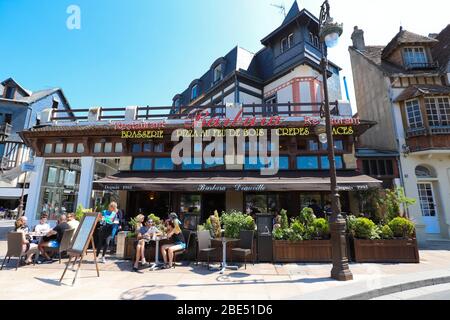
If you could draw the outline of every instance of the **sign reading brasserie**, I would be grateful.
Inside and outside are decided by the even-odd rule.
[[[315,134],[313,128],[321,124],[322,119],[318,117],[304,117],[304,125],[301,127],[284,127],[282,117],[274,117],[257,119],[256,117],[246,118],[242,118],[240,112],[234,119],[224,118],[216,118],[206,119],[205,114],[197,115],[195,119],[191,119],[184,124],[184,128],[179,129],[175,129],[177,136],[186,138],[205,137],[262,137],[268,134],[269,131],[261,128],[254,128],[259,126],[268,128],[275,130],[275,134],[281,137],[308,136]],[[121,130],[121,137],[124,139],[163,139],[166,121],[154,123],[146,123],[116,124],[116,129]],[[355,134],[354,127],[360,124],[360,118],[332,118],[333,131],[333,135],[342,136]],[[201,124],[201,129],[195,126]]]
[[[235,184],[232,189],[235,191],[250,192],[261,192],[266,191],[266,187],[264,184],[252,185],[247,185]],[[216,185],[218,184],[210,185],[203,184],[198,186],[197,191],[202,192],[224,192],[226,191],[230,188],[224,185]]]

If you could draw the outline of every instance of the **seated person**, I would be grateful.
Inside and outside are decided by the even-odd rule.
[[[81,222],[77,221],[74,213],[69,213],[67,216],[67,223],[70,227],[71,229],[77,230],[80,223]]]
[[[22,253],[26,253],[27,257],[25,262],[27,265],[31,264],[32,256],[38,252],[37,247],[37,245],[31,242],[31,238],[28,234],[27,219],[25,216],[23,216],[16,220],[14,232],[21,232],[22,234]]]
[[[313,210],[314,214],[316,217],[317,218],[325,218],[325,214],[321,207],[318,204],[317,200],[313,199],[312,198],[311,205],[308,207]]]
[[[161,233],[155,225],[153,219],[148,219],[144,226],[141,227],[137,236],[137,241],[135,242],[136,248],[136,253],[135,262],[133,268],[134,272],[138,271],[139,260],[143,266],[147,265],[145,254],[145,248],[149,245],[149,240],[156,236],[162,235]]]
[[[38,247],[40,252],[44,257],[46,261],[52,261],[52,260],[45,250],[47,248],[58,248],[63,237],[64,231],[72,228],[67,224],[67,219],[65,215],[60,215],[58,218],[58,224],[44,236],[41,242]]]
[[[47,234],[51,229],[50,225],[47,223],[48,219],[48,215],[46,213],[42,213],[44,214],[41,214],[39,224],[35,226],[34,231],[36,234],[41,235]]]
[[[172,220],[167,220],[167,238],[173,241],[173,243],[164,245],[161,247],[161,251],[164,261],[166,269],[173,267],[173,262],[174,252],[186,249],[186,242],[184,238],[183,234],[178,224]]]

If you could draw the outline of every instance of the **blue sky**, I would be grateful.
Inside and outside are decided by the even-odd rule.
[[[261,48],[260,40],[280,24],[284,18],[270,3],[284,3],[288,10],[294,0],[127,0],[0,0],[0,25],[2,45],[0,52],[0,78],[13,77],[26,88],[37,90],[53,87],[62,87],[73,108],[86,108],[92,106],[118,107],[129,105],[170,105],[172,97],[186,88],[192,80],[205,72],[216,58],[224,55],[237,44],[255,53]],[[366,43],[373,44],[384,44],[396,34],[401,23],[410,31],[426,34],[440,31],[450,22],[448,18],[449,6],[445,0],[429,0],[424,8],[422,0],[388,0],[368,1],[331,0],[332,14],[346,25],[342,43],[330,53],[333,61],[343,67],[343,75],[347,75],[351,86],[351,73],[347,48],[350,43],[349,37],[355,23],[366,30]],[[67,15],[66,10],[73,3],[81,8],[81,30],[69,30],[66,26]],[[299,7],[305,7],[317,15],[322,1],[312,0],[299,1]]]

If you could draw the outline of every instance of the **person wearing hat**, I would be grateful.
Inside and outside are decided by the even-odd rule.
[[[145,224],[145,225],[140,228],[137,237],[135,244],[136,248],[136,254],[135,261],[133,267],[133,272],[138,272],[139,268],[139,262],[141,262],[142,266],[146,266],[148,264],[145,257],[145,248],[149,245],[149,241],[152,237],[161,235],[161,233],[154,223],[153,219],[148,219]]]

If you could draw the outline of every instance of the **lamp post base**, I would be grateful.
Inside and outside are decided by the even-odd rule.
[[[330,227],[331,231],[332,249],[332,255],[333,267],[331,273],[331,277],[336,280],[341,281],[348,281],[353,280],[353,276],[350,270],[348,261],[347,252],[346,236],[345,234],[346,226],[346,222],[344,218],[339,214],[336,220],[331,223]]]

